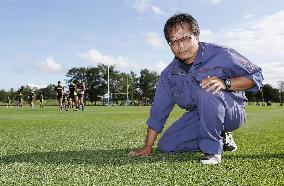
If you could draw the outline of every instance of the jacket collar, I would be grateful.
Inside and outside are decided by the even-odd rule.
[[[187,74],[185,69],[185,65],[187,64],[183,64],[183,62],[179,60],[179,59],[175,57],[173,61],[173,64],[171,74],[174,75],[181,75],[186,76]]]
[[[193,66],[200,65],[198,64],[202,63],[202,59],[203,61],[202,57],[204,56],[205,46],[205,44],[203,42],[199,42],[199,44],[198,51],[193,63]]]

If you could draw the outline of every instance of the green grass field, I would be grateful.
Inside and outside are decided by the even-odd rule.
[[[187,153],[171,155],[161,154],[155,149],[151,156],[144,158],[133,158],[126,156],[129,151],[142,146],[145,138],[146,126],[145,122],[148,117],[150,107],[87,107],[86,111],[82,112],[65,111],[59,112],[56,107],[45,107],[42,111],[38,107],[32,111],[26,106],[23,110],[7,109],[0,107],[0,185],[255,185],[284,185],[284,107],[276,106],[269,107],[265,106],[247,106],[248,118],[242,128],[234,132],[234,138],[238,146],[238,151],[233,153],[225,152],[222,157],[222,163],[218,165],[202,165],[198,163],[199,153]],[[184,112],[176,107],[170,116],[167,126],[179,117]]]

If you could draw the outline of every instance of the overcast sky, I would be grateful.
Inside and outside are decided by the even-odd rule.
[[[106,64],[115,64],[118,69],[125,72],[133,71],[138,72],[143,68],[148,68],[159,72],[172,61],[173,56],[163,36],[163,26],[167,19],[172,15],[178,12],[185,12],[191,14],[198,20],[201,30],[201,41],[210,42],[232,47],[263,69],[265,82],[277,87],[277,81],[284,80],[284,54],[283,50],[284,34],[284,0],[278,0],[151,0],[0,0],[0,66],[1,70],[0,89],[18,88],[22,85],[44,87],[50,83],[55,83],[59,80],[64,81],[66,71],[73,67],[84,67],[93,66],[100,62]]]

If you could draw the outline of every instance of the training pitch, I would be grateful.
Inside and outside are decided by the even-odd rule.
[[[233,133],[238,147],[237,153],[225,152],[222,157],[222,163],[218,165],[202,165],[198,163],[199,153],[187,153],[171,155],[161,154],[155,148],[151,156],[144,158],[133,158],[126,156],[129,151],[142,146],[145,140],[146,128],[145,122],[148,117],[150,107],[87,107],[85,111],[65,111],[59,112],[56,107],[50,106],[40,110],[37,104],[35,110],[30,110],[27,105],[22,109],[0,107],[0,185],[284,185],[284,107],[276,106],[247,106],[248,115],[246,123],[240,129]],[[168,121],[166,127],[184,113],[180,108],[175,108]]]

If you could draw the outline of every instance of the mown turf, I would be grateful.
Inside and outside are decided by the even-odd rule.
[[[201,153],[187,153],[171,155],[161,154],[155,149],[153,154],[145,158],[131,158],[126,155],[131,150],[140,147],[144,143],[146,128],[145,121],[148,116],[150,107],[89,107],[83,112],[58,112],[56,107],[47,107],[42,110],[38,108],[31,110],[27,107],[22,110],[0,108],[0,185],[284,185],[284,107],[276,106],[269,107],[261,106],[251,106],[247,108],[248,114],[247,122],[233,134],[239,148],[235,153],[224,152],[222,163],[216,166],[205,166],[196,162]],[[167,126],[182,114],[182,110],[175,108],[169,119]]]

